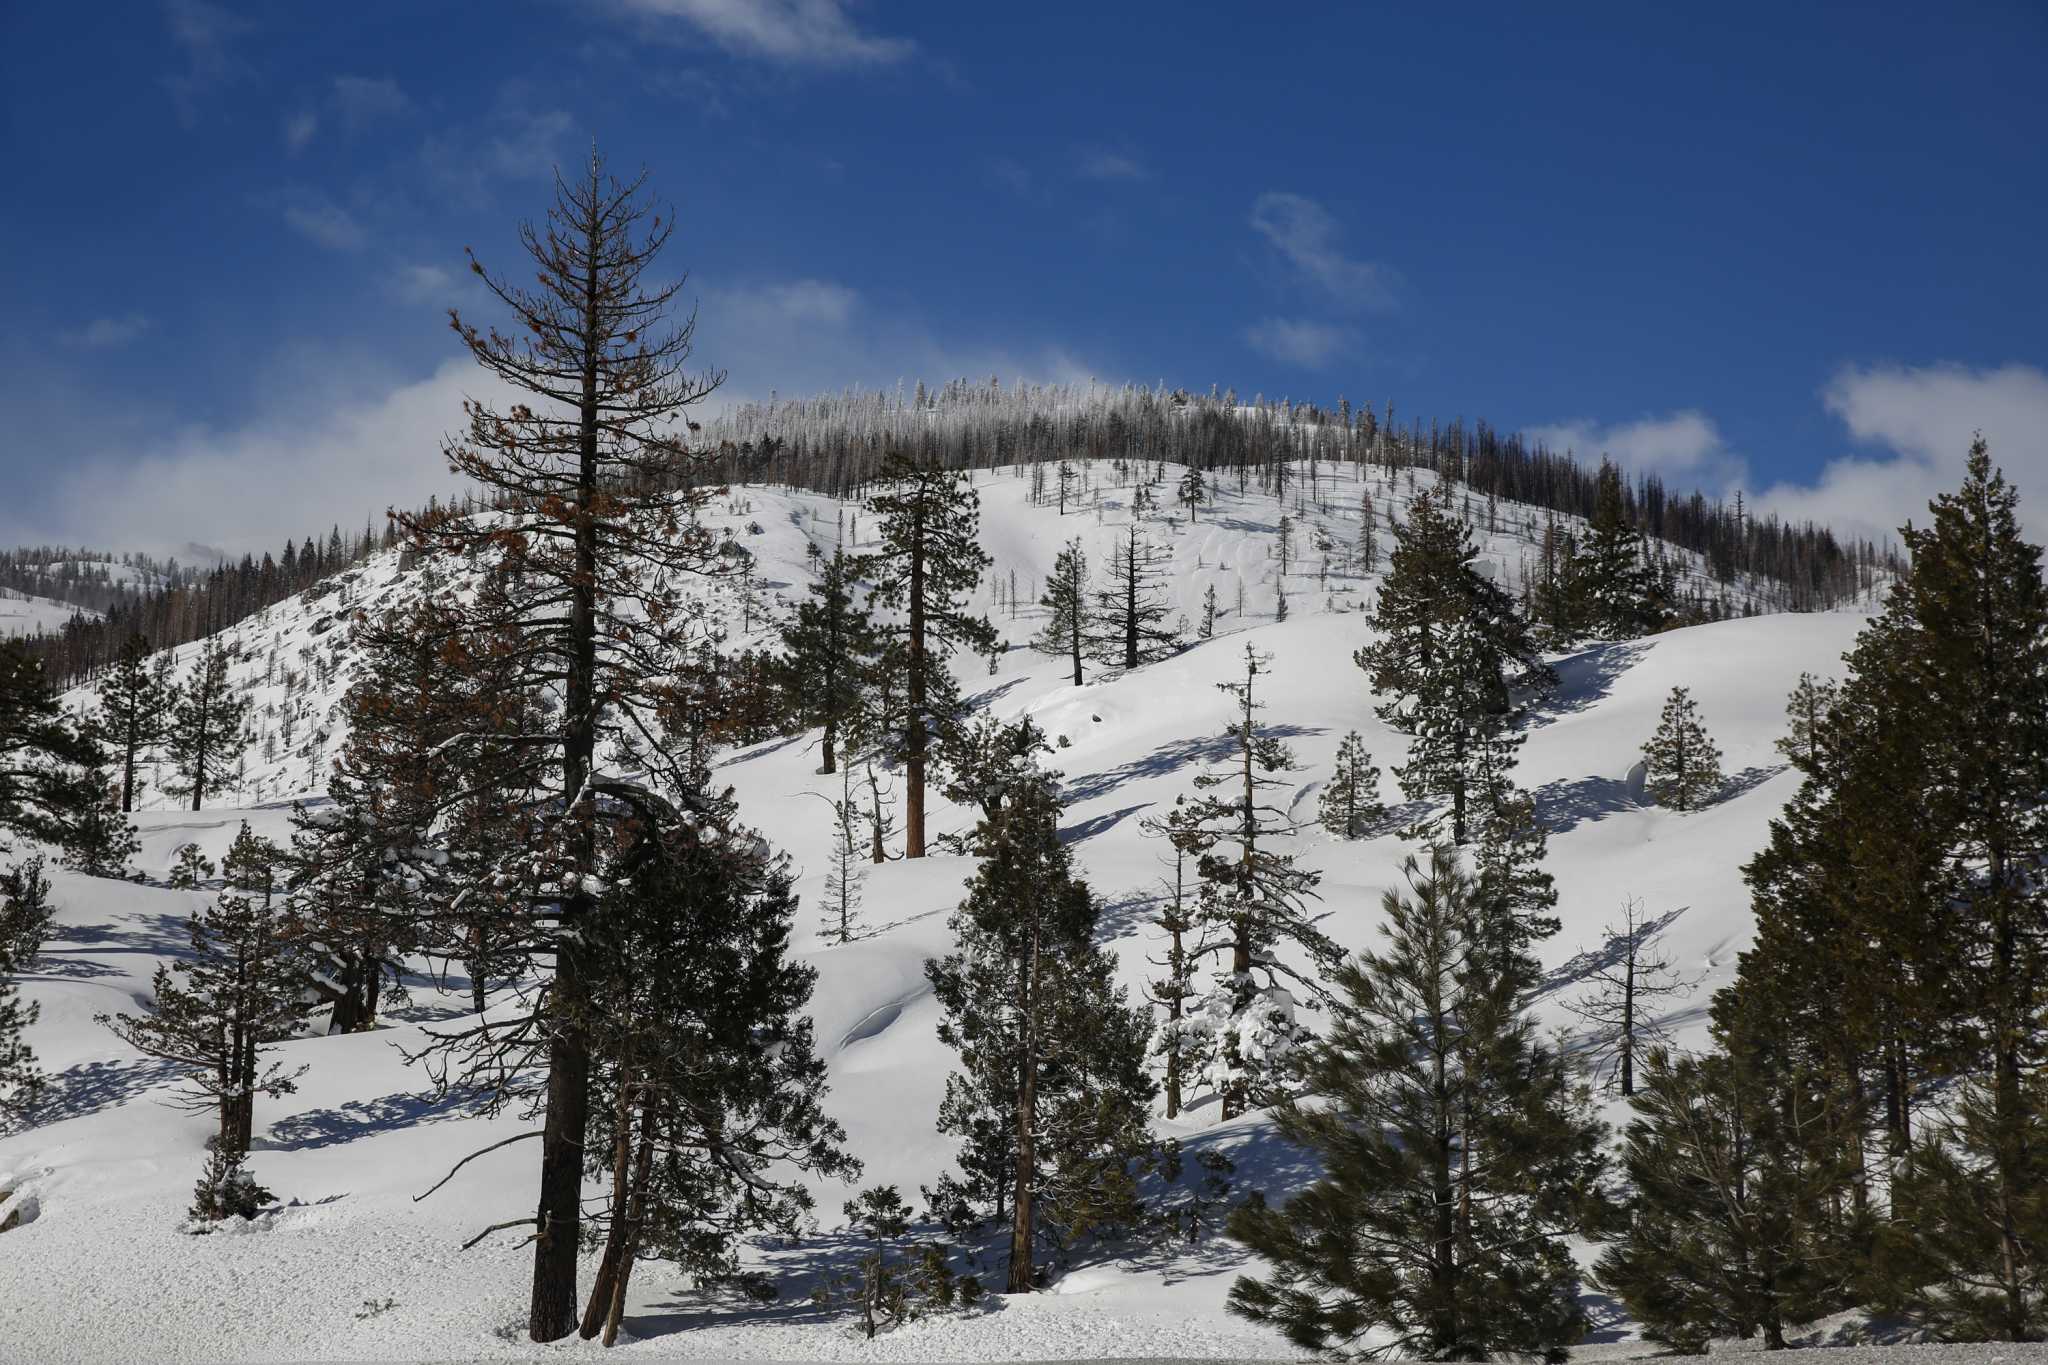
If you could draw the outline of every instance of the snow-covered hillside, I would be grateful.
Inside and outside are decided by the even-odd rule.
[[[426,1202],[412,1202],[458,1158],[524,1126],[434,1099],[398,1056],[423,1022],[464,1013],[467,998],[415,980],[412,1000],[374,1034],[298,1040],[284,1051],[311,1068],[297,1096],[257,1104],[256,1174],[293,1205],[234,1237],[179,1234],[209,1123],[160,1104],[173,1080],[92,1021],[145,995],[155,963],[180,953],[195,894],[54,874],[58,928],[25,986],[44,1011],[30,1038],[54,1084],[32,1127],[0,1137],[0,1224],[12,1206],[33,1219],[0,1238],[0,1357],[48,1359],[322,1359],[521,1356],[528,1257],[506,1240],[458,1251],[484,1225],[531,1211],[533,1147],[484,1156]],[[1356,542],[1360,493],[1370,492],[1384,530],[1429,476],[1360,483],[1349,470],[1285,501],[1227,487],[1215,505],[1145,520],[1179,609],[1195,622],[1212,585],[1222,611],[1216,635],[1161,663],[1072,687],[1064,663],[1013,647],[989,676],[971,659],[967,690],[999,716],[1029,713],[1060,743],[1053,761],[1067,776],[1066,833],[1106,908],[1103,930],[1135,995],[1159,946],[1150,923],[1162,848],[1141,834],[1141,818],[1190,790],[1226,719],[1217,684],[1238,675],[1247,643],[1276,657],[1263,719],[1295,748],[1294,810],[1306,822],[1342,735],[1356,728],[1384,768],[1399,762],[1405,743],[1380,723],[1352,653],[1364,640],[1377,578],[1341,574],[1339,546]],[[1863,618],[1838,615],[1742,619],[1582,650],[1556,661],[1563,683],[1533,719],[1519,774],[1548,825],[1565,929],[1544,947],[1551,987],[1537,1008],[1559,1026],[1574,967],[1629,896],[1672,923],[1666,942],[1676,966],[1705,980],[1679,1022],[1696,1034],[1709,992],[1727,981],[1752,929],[1739,869],[1796,783],[1776,752],[1786,694],[1802,671],[1834,675]],[[778,1305],[698,1297],[654,1267],[635,1279],[628,1354],[732,1358],[1023,1359],[1087,1355],[1287,1357],[1284,1343],[1222,1311],[1242,1254],[1223,1241],[1168,1259],[1086,1258],[1047,1293],[917,1323],[870,1343],[804,1299],[810,1279],[846,1249],[833,1233],[847,1188],[820,1189],[821,1237],[757,1253],[785,1289]],[[895,1182],[910,1196],[947,1168],[952,1146],[933,1126],[950,1060],[921,964],[948,946],[946,921],[972,863],[945,855],[873,869],[864,890],[871,935],[844,946],[824,943],[805,909],[797,949],[820,969],[812,1010],[833,1081],[829,1103],[867,1167],[862,1183]],[[260,729],[232,807],[180,813],[153,789],[144,804],[142,868],[160,875],[188,840],[218,858],[243,820],[282,838],[293,798],[315,793],[349,677],[349,613],[397,602],[437,579],[389,554],[237,626],[237,680],[253,691]],[[1036,599],[1058,548],[1079,536],[1097,565],[1126,530],[1129,494],[1098,464],[1095,494],[1065,515],[1032,503],[1022,472],[981,477],[983,540],[996,565],[980,599],[1016,647],[1038,628]],[[799,862],[807,908],[818,904],[830,828],[813,736],[759,745],[721,759],[745,817]],[[865,549],[871,520],[856,507],[805,494],[738,488],[713,513],[755,556],[762,595],[801,595],[808,539]],[[1645,805],[1636,764],[1667,692],[1689,686],[1731,774],[1722,799],[1687,815]],[[1308,825],[1295,841],[1306,864],[1320,871],[1325,930],[1351,950],[1376,941],[1379,902],[1408,850],[1393,836],[1345,844]],[[1283,1196],[1304,1172],[1258,1114],[1219,1124],[1211,1099],[1161,1130],[1235,1158],[1240,1186]],[[1475,505],[1483,552],[1511,587],[1533,557],[1542,514],[1503,504],[1497,525]],[[1295,520],[1287,620],[1276,621],[1282,512]],[[934,796],[933,832],[966,828],[970,817]],[[1627,1324],[1608,1322],[1595,1341],[1625,1341]]]
[[[53,634],[62,630],[64,624],[75,616],[95,617],[97,613],[55,599],[9,590],[0,590],[0,638]]]

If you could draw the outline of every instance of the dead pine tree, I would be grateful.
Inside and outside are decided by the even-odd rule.
[[[710,494],[694,485],[686,410],[714,391],[723,374],[690,372],[696,316],[675,313],[684,277],[656,265],[676,226],[645,194],[646,176],[618,180],[594,148],[587,164],[557,179],[545,222],[520,228],[536,283],[526,288],[470,259],[472,271],[514,324],[508,333],[477,327],[451,311],[451,325],[478,365],[517,397],[506,404],[466,400],[467,430],[443,448],[451,471],[480,485],[488,511],[448,506],[397,517],[417,549],[475,568],[476,592],[445,595],[430,630],[439,649],[488,651],[512,684],[557,701],[524,737],[525,766],[504,780],[508,791],[529,787],[539,816],[524,847],[507,849],[502,874],[534,890],[501,941],[541,983],[526,1011],[432,1038],[445,1079],[451,1067],[502,1100],[516,1097],[544,1115],[537,1209],[531,1223],[535,1250],[528,1334],[539,1343],[564,1337],[577,1328],[577,1261],[593,1065],[587,1035],[594,964],[587,929],[605,873],[606,829],[637,811],[656,776],[681,783],[686,757],[659,740],[678,708],[673,684],[702,628],[687,585],[734,562],[694,513]]]
[[[1669,1046],[1672,1038],[1660,1006],[1663,1001],[1690,996],[1699,981],[1679,975],[1660,949],[1664,928],[1682,911],[1654,920],[1646,919],[1639,899],[1624,901],[1621,923],[1604,928],[1604,946],[1591,955],[1582,993],[1565,1001],[1565,1008],[1586,1027],[1586,1048],[1591,1068],[1606,1071],[1605,1084],[1615,1086],[1623,1097],[1635,1094],[1635,1069],[1653,1047]]]

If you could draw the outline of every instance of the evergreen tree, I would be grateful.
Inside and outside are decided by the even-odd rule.
[[[1855,1240],[1871,1236],[1867,1224],[1843,1226],[1829,1214],[1847,1184],[1847,1174],[1831,1145],[1826,1101],[1801,1077],[1745,1049],[1677,1059],[1658,1047],[1648,1054],[1643,1079],[1631,1101],[1636,1115],[1627,1128],[1622,1158],[1630,1192],[1625,1226],[1596,1263],[1595,1283],[1622,1300],[1650,1338],[1689,1352],[1703,1352],[1714,1337],[1763,1335],[1768,1348],[1784,1347],[1786,1326],[1813,1320],[1845,1306]]]
[[[1507,728],[1514,718],[1514,689],[1554,682],[1511,598],[1473,566],[1478,553],[1465,526],[1444,511],[1434,489],[1416,497],[1406,524],[1395,529],[1396,544],[1374,614],[1377,639],[1356,652],[1355,661],[1368,674],[1373,690],[1389,698],[1375,709],[1382,720],[1412,739],[1407,762],[1396,771],[1404,793],[1412,799],[1449,797],[1451,841],[1466,844],[1471,831],[1473,794],[1489,781],[1488,773],[1508,766],[1494,750],[1520,744]]]
[[[62,840],[63,860],[66,867],[91,876],[126,880],[132,873],[128,863],[141,849],[140,837],[116,803],[113,786],[94,752],[78,768],[77,802],[72,820]]]
[[[1090,627],[1090,641],[1096,658],[1104,664],[1128,670],[1168,656],[1180,648],[1180,631],[1163,624],[1170,610],[1159,594],[1153,549],[1139,538],[1135,521],[1108,563],[1108,586],[1096,594],[1096,605]]]
[[[841,735],[855,724],[880,647],[867,605],[857,599],[856,564],[837,546],[828,560],[821,558],[807,600],[796,606],[782,632],[788,670],[805,722],[823,727],[821,773],[834,773]]]
[[[158,968],[153,979],[153,1000],[142,1015],[98,1016],[118,1037],[146,1055],[188,1068],[190,1091],[180,1095],[181,1108],[218,1113],[218,1145],[224,1154],[244,1154],[250,1149],[255,1096],[275,1098],[294,1092],[302,1071],[265,1058],[278,1043],[296,1035],[304,1012],[298,970],[291,957],[277,900],[279,848],[251,832],[245,821],[221,868],[226,881],[212,907],[191,917],[191,959]]]
[[[745,1283],[736,1252],[739,1238],[758,1231],[794,1235],[813,1208],[807,1179],[854,1177],[860,1165],[842,1151],[844,1132],[824,1111],[825,1071],[805,1009],[817,972],[789,958],[788,945],[796,905],[788,863],[739,822],[730,795],[684,786],[665,790],[665,803],[643,805],[643,822],[619,833],[628,843],[611,862],[618,872],[600,896],[590,1025],[596,1083],[587,1166],[611,1179],[610,1197],[591,1227],[604,1249],[581,1322],[582,1336],[615,1340],[635,1262],[649,1256],[673,1261],[699,1285]]]
[[[31,967],[40,952],[53,912],[48,900],[49,882],[42,874],[42,858],[31,857],[9,866],[0,876],[0,1116],[26,1111],[40,1094],[41,1076],[24,1035],[39,1017],[39,1004],[22,1000],[15,976]]]
[[[948,957],[927,961],[926,973],[944,1013],[939,1037],[959,1053],[960,1069],[949,1077],[939,1130],[963,1138],[962,1179],[947,1175],[930,1197],[951,1223],[965,1220],[973,1204],[992,1204],[999,1219],[1007,1202],[1009,1229],[1007,1293],[1029,1292],[1041,1283],[1035,1256],[1041,1240],[1062,1252],[1094,1229],[1132,1227],[1138,1219],[1137,1168],[1151,1156],[1146,1110],[1156,1089],[1144,1067],[1150,1025],[1115,983],[1115,958],[1092,942],[1099,911],[1089,887],[1073,875],[1071,853],[1058,834],[1059,803],[1053,775],[1036,770],[1019,774],[993,815],[981,821],[974,838],[982,863],[952,921],[958,947]]]
[[[205,857],[198,844],[189,842],[180,847],[167,878],[168,885],[176,889],[193,890],[214,877],[217,869],[213,863]]]
[[[905,858],[925,856],[927,770],[934,742],[956,723],[957,689],[945,661],[959,647],[987,654],[996,648],[996,629],[985,618],[969,614],[965,600],[991,562],[977,541],[978,497],[966,475],[898,454],[885,465],[881,490],[866,504],[879,519],[878,535],[883,547],[862,561],[863,575],[873,582],[875,603],[902,612],[902,620],[881,627],[889,646],[884,666],[896,673],[901,691],[884,694],[886,709],[882,722],[905,769]]]
[[[1083,660],[1088,631],[1088,571],[1080,540],[1076,538],[1059,551],[1038,604],[1049,612],[1046,623],[1032,642],[1033,649],[1048,656],[1069,658],[1071,665],[1073,686],[1081,686],[1084,680]]]
[[[104,799],[104,784],[98,774],[101,758],[97,745],[67,717],[41,663],[20,640],[0,641],[0,830],[48,843],[66,844],[82,817]]]
[[[191,797],[191,810],[200,810],[205,797],[235,771],[248,740],[244,727],[250,701],[233,689],[228,672],[234,657],[217,638],[207,640],[185,684],[176,691],[165,742],[180,778],[175,793]]]
[[[870,1340],[890,1328],[958,1304],[971,1304],[980,1294],[974,1277],[955,1277],[949,1263],[951,1249],[942,1243],[909,1243],[910,1213],[895,1185],[867,1188],[843,1206],[844,1215],[867,1245],[850,1273],[838,1274],[812,1295],[818,1304],[849,1303],[859,1309],[864,1336]]]
[[[672,740],[637,748],[631,766],[608,764],[688,706],[681,668],[704,629],[690,585],[730,575],[737,560],[695,514],[711,496],[681,416],[716,388],[722,375],[690,373],[695,319],[673,320],[684,277],[657,264],[676,222],[647,199],[644,177],[621,183],[594,151],[586,164],[558,179],[546,222],[520,234],[537,283],[526,289],[471,262],[485,287],[519,324],[501,332],[450,319],[473,360],[519,397],[501,410],[479,399],[467,403],[468,429],[443,447],[448,465],[478,486],[494,512],[446,504],[398,519],[417,552],[474,567],[474,592],[443,594],[423,641],[458,658],[494,659],[512,696],[550,702],[517,739],[525,837],[501,847],[491,883],[525,904],[508,919],[520,973],[537,977],[532,1009],[494,1024],[492,1037],[515,1072],[543,1071],[541,1151],[529,1336],[550,1341],[575,1330],[585,1134],[591,1105],[590,978],[599,967],[587,948],[612,827],[633,819],[656,772],[681,782],[691,756]],[[487,709],[465,714],[464,728],[497,743],[503,716]]]
[[[1067,501],[1074,494],[1079,482],[1079,473],[1069,461],[1061,460],[1057,469],[1057,490],[1059,515],[1064,515]]]
[[[1353,731],[1346,735],[1339,748],[1332,777],[1324,787],[1319,804],[1319,819],[1325,828],[1342,839],[1353,840],[1365,837],[1368,830],[1385,816],[1385,809],[1378,796],[1380,771],[1365,748],[1360,733]]]
[[[1163,974],[1148,984],[1148,994],[1165,1016],[1155,1036],[1154,1050],[1163,1062],[1162,1085],[1167,1119],[1179,1117],[1187,1087],[1201,1072],[1212,1040],[1200,1029],[1191,1027],[1190,1003],[1200,995],[1197,972],[1203,952],[1192,877],[1194,857],[1202,844],[1201,833],[1184,795],[1167,815],[1141,821],[1145,833],[1166,839],[1172,854],[1172,875],[1162,882],[1157,923],[1165,937],[1165,956],[1149,959]]]
[[[1280,1133],[1316,1156],[1327,1174],[1280,1208],[1254,1201],[1232,1215],[1230,1233],[1274,1266],[1269,1278],[1241,1277],[1230,1292],[1231,1311],[1278,1328],[1296,1347],[1339,1356],[1370,1356],[1395,1351],[1422,1358],[1474,1360],[1513,1354],[1561,1361],[1585,1329],[1577,1272],[1565,1238],[1600,1225],[1601,1131],[1558,1058],[1538,1044],[1519,1003],[1531,982],[1495,974],[1470,937],[1473,887],[1450,847],[1438,845],[1426,873],[1411,858],[1406,869],[1411,894],[1387,893],[1385,949],[1338,968],[1332,1031],[1311,1049],[1309,1089],[1327,1100],[1311,1109],[1291,1102],[1275,1113]]]
[[[1615,638],[1629,638],[1655,629],[1662,624],[1654,578],[1645,563],[1645,539],[1628,519],[1620,471],[1604,459],[1596,479],[1594,510],[1583,547],[1575,551],[1572,575],[1583,618],[1592,628]]]
[[[842,767],[842,793],[838,800],[831,802],[833,822],[825,882],[822,931],[841,944],[851,942],[860,925],[859,908],[862,900],[863,856],[860,827],[862,818],[854,782],[853,768],[850,764]]]
[[[1202,614],[1198,631],[1199,638],[1208,639],[1214,636],[1218,610],[1215,587],[1211,582],[1204,591]]]
[[[1685,687],[1674,687],[1663,707],[1659,727],[1643,748],[1649,792],[1659,801],[1681,811],[1695,809],[1718,793],[1724,779],[1720,769],[1720,751],[1713,743],[1699,717],[1698,707]]]
[[[96,737],[111,749],[121,770],[120,808],[123,813],[132,812],[138,765],[164,739],[169,717],[169,701],[162,674],[152,665],[149,642],[139,633],[131,633],[123,644],[113,666],[100,685],[94,724]]]
[[[1191,1011],[1190,1025],[1211,1035],[1209,1085],[1220,1093],[1223,1118],[1235,1116],[1277,1094],[1292,1075],[1307,1030],[1295,1018],[1298,1005],[1313,1007],[1323,994],[1320,977],[1339,955],[1333,943],[1317,928],[1308,907],[1319,877],[1273,847],[1296,829],[1289,815],[1266,796],[1297,765],[1287,745],[1258,726],[1257,680],[1270,671],[1271,658],[1246,645],[1244,680],[1217,685],[1237,703],[1229,733],[1234,751],[1227,763],[1196,779],[1197,788],[1210,793],[1190,803],[1184,833],[1198,857],[1197,952],[1218,959],[1212,985]],[[1296,987],[1308,993],[1307,1002],[1296,1000]]]
[[[1200,505],[1210,497],[1204,476],[1199,469],[1190,466],[1184,473],[1177,487],[1177,501],[1189,509],[1190,525],[1194,524]]]
[[[276,1197],[245,1168],[246,1151],[229,1147],[216,1137],[208,1139],[206,1168],[195,1188],[195,1200],[188,1213],[188,1230],[197,1233],[211,1232],[214,1225],[230,1218],[252,1220]]]

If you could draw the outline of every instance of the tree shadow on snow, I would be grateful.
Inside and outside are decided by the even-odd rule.
[[[1583,950],[1544,975],[1535,991],[1535,998],[1543,998],[1587,980],[1596,973],[1615,969],[1621,966],[1627,956],[1628,940],[1624,934],[1608,937],[1599,947]],[[1682,906],[1643,922],[1638,929],[1637,942],[1647,945],[1677,921],[1691,907]]]
[[[1553,666],[1559,678],[1559,685],[1529,708],[1532,722],[1540,724],[1542,720],[1587,710],[1609,695],[1615,682],[1654,646],[1648,641],[1635,640],[1596,645],[1556,662]]]
[[[23,1131],[91,1114],[129,1102],[147,1092],[189,1074],[190,1068],[165,1060],[139,1059],[130,1061],[99,1061],[80,1063],[45,1078],[40,1099],[19,1119]]]
[[[1062,796],[1070,804],[1099,798],[1134,780],[1165,776],[1195,764],[1216,763],[1228,758],[1237,750],[1236,736],[1225,734],[1178,741],[1162,746],[1143,758],[1097,773],[1071,779],[1064,784]],[[1283,740],[1323,733],[1323,728],[1284,724],[1261,727],[1262,734]]]
[[[394,1093],[366,1101],[350,1101],[336,1108],[310,1110],[272,1122],[258,1147],[292,1150],[308,1150],[343,1144],[366,1137],[422,1124],[483,1114],[488,1099],[484,1095],[452,1091],[447,1094],[419,1093]]]
[[[1103,834],[1132,815],[1149,808],[1153,803],[1145,802],[1086,819],[1060,829],[1057,834],[1062,844],[1074,844]]]

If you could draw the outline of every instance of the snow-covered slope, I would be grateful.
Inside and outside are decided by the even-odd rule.
[[[0,1237],[0,1358],[390,1358],[534,1355],[509,1329],[523,1318],[528,1257],[505,1240],[457,1250],[479,1228],[531,1208],[534,1148],[519,1145],[479,1160],[425,1203],[411,1201],[462,1155],[522,1127],[434,1100],[398,1055],[423,1022],[468,1008],[425,981],[377,1034],[298,1040],[285,1050],[311,1067],[299,1095],[258,1104],[257,1175],[293,1204],[247,1236],[188,1238],[175,1231],[199,1168],[206,1121],[162,1106],[171,1080],[92,1021],[145,995],[154,964],[179,952],[194,894],[56,874],[57,934],[25,983],[44,1013],[31,1038],[55,1084],[33,1127],[0,1138],[1,1199],[36,1206],[34,1220]],[[1667,942],[1677,966],[1706,978],[1682,1023],[1689,1031],[1752,932],[1739,870],[1795,784],[1776,752],[1786,694],[1801,671],[1834,675],[1863,618],[1839,615],[1742,619],[1583,651],[1557,661],[1563,684],[1533,721],[1519,773],[1548,824],[1565,929],[1545,947],[1554,987],[1537,1008],[1558,1025],[1575,954],[1595,946],[1626,896],[1673,920]],[[1343,734],[1357,728],[1383,767],[1399,762],[1404,743],[1380,724],[1353,654],[1378,580],[1321,573],[1316,537],[1355,541],[1360,492],[1398,515],[1411,497],[1407,479],[1360,485],[1347,474],[1283,509],[1297,521],[1289,620],[1275,621],[1279,503],[1255,493],[1146,523],[1146,536],[1170,555],[1171,591],[1192,622],[1212,584],[1224,611],[1215,636],[1162,663],[1072,687],[1063,664],[1016,648],[967,688],[998,715],[1032,714],[1057,739],[1070,802],[1065,821],[1081,865],[1107,906],[1103,929],[1135,994],[1157,945],[1149,921],[1161,850],[1140,833],[1141,818],[1189,790],[1226,718],[1217,685],[1239,673],[1246,644],[1276,657],[1264,715],[1300,758],[1293,801],[1305,820]],[[1287,1356],[1282,1342],[1222,1312],[1241,1254],[1224,1241],[1160,1261],[1085,1260],[1049,1293],[914,1325],[869,1344],[802,1300],[811,1274],[845,1250],[833,1234],[844,1187],[818,1190],[824,1234],[800,1247],[759,1251],[786,1289],[779,1306],[701,1299],[655,1268],[636,1278],[627,1351],[670,1357],[936,1359],[1167,1355]],[[812,1010],[832,1075],[831,1105],[873,1182],[895,1182],[909,1196],[947,1167],[952,1145],[932,1128],[948,1068],[921,962],[947,946],[946,917],[972,867],[964,858],[937,856],[875,868],[864,889],[872,935],[844,947],[821,942],[806,908],[797,947],[821,972]],[[243,622],[238,677],[256,696],[262,728],[235,807],[183,813],[150,796],[140,866],[160,873],[188,840],[219,856],[242,819],[282,837],[291,804],[338,742],[334,707],[348,683],[347,613],[416,592],[424,577],[384,555],[326,588]],[[984,542],[997,564],[981,598],[1014,644],[1037,630],[1035,601],[1058,547],[1078,535],[1098,565],[1128,523],[1127,490],[1102,486],[1097,502],[1063,516],[1029,501],[1027,480],[1006,472],[981,478]],[[807,908],[818,903],[829,830],[813,735],[725,756],[745,816],[799,862]],[[872,528],[858,509],[811,496],[740,488],[715,513],[755,555],[764,593],[801,594],[807,538],[831,545],[842,514],[863,549]],[[1666,692],[1689,686],[1732,774],[1725,798],[1689,815],[1643,805],[1634,768]],[[1392,836],[1346,845],[1308,826],[1295,842],[1319,872],[1326,929],[1349,949],[1370,946],[1405,848]],[[1282,1195],[1303,1173],[1257,1114],[1221,1125],[1209,1100],[1160,1130],[1234,1155],[1241,1185]],[[1506,506],[1480,539],[1498,575],[1512,585],[1531,556],[1539,515]],[[968,815],[934,800],[934,831],[965,828]]]
[[[7,638],[57,633],[75,616],[96,617],[96,613],[56,599],[0,588],[0,638]]]

